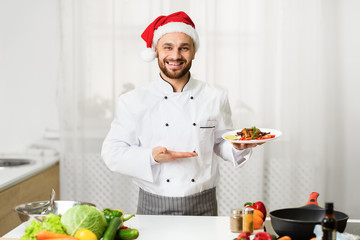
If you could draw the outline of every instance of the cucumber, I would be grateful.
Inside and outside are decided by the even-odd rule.
[[[118,231],[117,238],[117,239],[122,240],[131,240],[136,239],[139,235],[139,233],[137,229],[121,229]]]
[[[122,217],[116,217],[112,218],[103,236],[103,240],[114,240],[116,235],[117,230],[122,227],[123,221]]]

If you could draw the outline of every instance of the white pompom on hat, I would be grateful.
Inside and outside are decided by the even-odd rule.
[[[153,21],[145,30],[141,35],[142,39],[146,42],[146,48],[141,54],[141,58],[145,61],[150,62],[154,60],[156,56],[155,47],[159,39],[164,35],[168,33],[177,32],[181,32],[186,34],[191,37],[195,45],[195,50],[197,51],[199,47],[199,38],[197,33],[195,29],[195,25],[188,15],[184,12],[180,11],[167,16],[160,16]]]

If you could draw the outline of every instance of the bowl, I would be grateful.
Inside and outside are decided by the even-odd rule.
[[[21,221],[24,222],[31,220],[34,220],[43,221],[44,219],[48,214],[40,214],[42,213],[45,206],[49,205],[49,201],[39,201],[37,202],[33,202],[17,205],[19,206],[14,207],[14,209],[18,214]],[[56,215],[62,215],[69,209],[77,205],[88,205],[96,207],[96,205],[91,203],[85,202],[75,201],[57,200],[59,201],[54,201],[54,207],[52,211],[50,212]]]

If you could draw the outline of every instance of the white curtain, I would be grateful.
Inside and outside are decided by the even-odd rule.
[[[101,207],[121,208],[126,212],[136,212],[137,190],[128,177],[110,172],[104,165],[100,157],[101,144],[108,130],[112,119],[115,100],[118,95],[158,78],[157,62],[149,63],[142,62],[139,55],[146,45],[139,36],[148,24],[158,16],[181,10],[187,12],[194,21],[200,37],[200,47],[191,71],[194,77],[224,89],[228,92],[233,113],[233,121],[236,128],[255,126],[280,130],[284,133],[279,139],[256,148],[250,161],[242,169],[233,169],[232,165],[221,160],[221,179],[218,189],[219,215],[227,215],[230,208],[241,206],[244,202],[261,200],[265,202],[269,210],[279,208],[305,205],[311,192],[316,191],[320,193],[320,200],[325,200],[330,193],[325,184],[328,178],[326,171],[337,157],[333,147],[339,146],[337,141],[327,139],[338,122],[334,108],[340,105],[334,95],[337,89],[335,63],[332,52],[334,46],[332,26],[334,5],[333,1],[309,0],[204,0],[200,1],[132,0],[60,0],[62,43],[61,61],[62,67],[59,82],[59,102],[61,121],[61,199],[74,199],[92,202]]]

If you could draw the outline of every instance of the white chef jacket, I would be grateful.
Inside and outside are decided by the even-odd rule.
[[[231,112],[227,96],[224,92],[191,77],[181,92],[173,92],[173,87],[159,76],[158,80],[124,94],[118,98],[116,106],[116,113],[110,129],[103,143],[102,152],[102,158],[110,170],[134,177],[133,182],[145,191],[162,196],[177,197],[188,196],[215,187],[219,178],[219,166],[215,154],[226,160],[233,162],[234,167],[241,167],[251,155],[251,149],[239,150],[233,148],[232,144],[222,139],[222,134],[232,129]],[[184,152],[196,152],[199,156],[181,159],[171,162],[157,163],[152,156],[152,149],[157,146],[162,146],[170,150]]]

